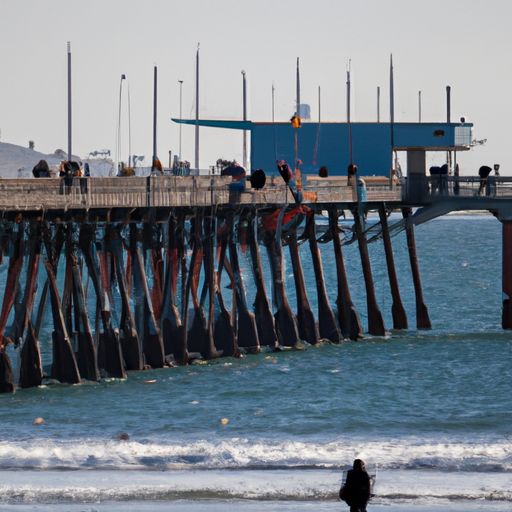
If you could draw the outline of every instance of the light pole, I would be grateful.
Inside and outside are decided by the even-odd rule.
[[[182,126],[181,122],[180,123],[179,130],[179,162],[181,162],[181,158],[182,138]],[[178,80],[178,81],[180,85],[180,121],[181,121],[182,117],[182,88],[183,80]]]
[[[131,107],[130,92],[129,81],[128,84],[128,110],[129,130],[129,150],[128,167],[132,167],[132,158],[131,137]]]
[[[120,170],[119,167],[121,160],[121,121],[122,99],[122,87],[123,81],[127,77],[123,73],[120,80],[119,99],[118,125],[117,136],[116,160],[116,174],[119,174]]]
[[[71,44],[69,41],[67,44],[68,70],[68,161],[71,162],[72,158],[72,106],[71,71]]]
[[[242,70],[241,73],[243,77],[243,121],[247,120],[246,97],[246,74],[245,70]],[[243,131],[243,166],[246,171],[247,169],[247,133],[245,129]]]
[[[196,56],[196,114],[195,137],[195,169],[199,175],[199,42],[198,44]]]

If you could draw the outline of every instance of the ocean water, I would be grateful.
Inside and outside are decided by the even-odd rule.
[[[382,241],[370,245],[377,298],[390,333],[384,337],[365,336],[362,341],[311,347],[304,351],[267,352],[183,367],[129,373],[125,380],[110,379],[74,386],[48,383],[37,389],[19,390],[13,395],[0,395],[0,510],[111,511],[115,510],[234,511],[349,510],[337,497],[343,470],[360,457],[377,477],[373,497],[367,510],[470,510],[512,510],[512,333],[501,330],[501,225],[492,215],[450,215],[415,228],[425,302],[434,328],[429,331],[416,331],[414,293],[404,232],[392,239],[401,293],[411,329],[404,331],[392,331],[390,294]],[[366,329],[366,301],[358,249],[355,243],[343,248],[353,300]],[[321,246],[326,284],[332,306],[337,294],[332,243]],[[316,292],[307,243],[300,248],[312,308],[316,310]],[[249,300],[254,295],[247,254],[241,254]],[[293,310],[295,301],[292,267],[286,264],[286,284]],[[50,363],[49,330],[41,334],[44,364]],[[120,432],[129,433],[130,441],[117,441]],[[11,346],[8,351],[15,367],[17,355]],[[5,262],[0,271],[0,279],[5,279]],[[42,425],[33,424],[37,417],[45,419]],[[269,276],[265,253],[262,257]]]

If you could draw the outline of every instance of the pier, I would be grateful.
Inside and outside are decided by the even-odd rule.
[[[169,176],[57,179],[0,179],[0,233],[2,264],[7,266],[0,320],[0,392],[41,385],[43,377],[39,344],[51,341],[39,339],[47,308],[51,309],[52,353],[51,377],[61,382],[77,384],[84,379],[94,381],[104,376],[124,378],[127,371],[187,364],[194,358],[212,359],[286,347],[300,349],[322,342],[336,343],[360,339],[366,333],[382,337],[387,331],[376,297],[367,245],[376,239],[383,239],[392,299],[393,329],[406,329],[410,326],[402,303],[394,264],[391,237],[399,231],[406,231],[416,302],[416,329],[431,329],[431,322],[423,296],[413,226],[456,210],[490,210],[503,224],[503,329],[512,329],[511,293],[512,271],[512,178],[497,177],[482,191],[480,177],[446,176],[442,178],[410,175],[405,179],[364,176],[364,192],[344,177],[303,176],[300,201],[281,176],[270,176],[262,189],[251,188],[248,177],[246,185],[234,187],[229,176]],[[350,243],[358,243],[366,289],[368,326],[363,326],[352,301],[344,261],[338,221],[345,211],[353,215],[354,227]],[[315,273],[318,309],[313,311],[306,291],[298,243],[308,243]],[[323,279],[322,251],[334,250],[337,280],[337,304],[330,304]],[[290,251],[298,310],[290,309],[283,278],[283,250]],[[5,347],[12,342],[19,352],[19,382],[15,380]],[[266,288],[261,261],[266,256],[269,260],[274,285],[272,301]],[[241,275],[239,251],[249,251],[253,275]],[[379,223],[368,232],[364,217],[369,210],[379,212]],[[221,282],[223,274],[229,279],[232,308],[227,309]],[[321,214],[329,216],[328,228],[318,233],[314,216]],[[402,211],[402,220],[388,227],[387,217],[390,211]],[[248,298],[244,282],[253,278],[256,295]],[[44,276],[42,288],[37,286],[39,272]],[[63,281],[63,286],[57,285],[57,274]]]

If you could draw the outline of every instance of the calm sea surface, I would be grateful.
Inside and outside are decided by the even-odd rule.
[[[155,510],[195,511],[246,510],[349,510],[336,498],[344,468],[356,458],[362,458],[378,477],[369,510],[508,510],[512,509],[512,333],[501,331],[501,224],[492,215],[451,215],[415,228],[424,295],[433,327],[432,331],[416,331],[414,293],[404,232],[392,239],[401,292],[411,329],[404,332],[391,331],[391,301],[382,241],[371,244],[370,251],[378,301],[390,334],[382,338],[367,336],[362,341],[312,347],[307,350],[251,355],[239,360],[228,358],[191,366],[129,374],[126,380],[109,379],[77,386],[53,384],[0,396],[0,510]],[[366,301],[358,249],[356,244],[343,247],[353,299],[366,329]],[[326,284],[333,307],[337,293],[332,243],[321,246]],[[316,292],[307,242],[300,248],[312,308],[316,311]],[[248,254],[241,254],[250,304],[254,293]],[[44,364],[50,364],[49,328],[40,335]],[[291,263],[286,264],[287,289],[293,309],[295,301]],[[128,432],[131,441],[117,442],[119,432]],[[11,346],[8,351],[15,367],[17,355]],[[0,269],[0,281],[5,282],[6,263]],[[45,419],[42,425],[32,424],[37,416]],[[263,250],[267,279],[270,274]]]

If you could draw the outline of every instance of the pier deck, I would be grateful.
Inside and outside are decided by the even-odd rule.
[[[251,189],[249,183],[243,192],[230,190],[231,177],[209,176],[153,176],[145,177],[75,178],[70,186],[66,186],[62,178],[16,179],[0,179],[0,210],[4,212],[57,211],[127,208],[142,208],[195,207],[240,205],[261,207],[282,205],[294,202],[291,193],[280,177],[271,177],[266,187],[260,190]],[[365,178],[366,203],[386,203],[389,207],[422,206],[454,200],[454,205],[463,202],[465,209],[486,209],[495,202],[498,207],[505,200],[512,200],[512,178],[497,178],[479,195],[480,178],[476,177],[449,177],[440,184],[436,178],[423,178],[421,183],[415,182],[413,192],[408,185],[406,179],[396,180],[392,183],[387,178]],[[354,203],[352,188],[348,186],[346,178],[325,178],[307,177],[303,184],[303,204],[311,206],[337,203],[346,208]]]

